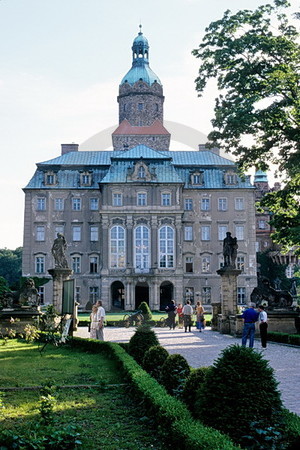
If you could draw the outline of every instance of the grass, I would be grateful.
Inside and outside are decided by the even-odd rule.
[[[83,449],[95,449],[99,448],[112,449],[162,449],[163,447],[155,436],[155,430],[147,417],[140,417],[138,407],[132,402],[121,374],[113,361],[100,354],[85,353],[79,350],[62,347],[58,348],[47,345],[44,355],[40,355],[37,344],[28,344],[15,340],[9,340],[7,346],[0,346],[0,387],[8,387],[41,385],[43,381],[50,380],[54,385],[99,384],[99,388],[90,388],[86,389],[78,388],[57,389],[56,393],[57,403],[54,410],[55,415],[62,427],[74,421],[82,430]],[[36,422],[39,415],[38,409],[39,389],[30,391],[8,391],[2,393],[3,405],[0,411],[0,427],[15,429],[29,427],[31,422]]]
[[[130,314],[132,312],[128,312],[124,311],[120,313],[112,313],[110,312],[106,313],[106,321],[116,321],[123,320],[125,314],[129,313]],[[162,317],[166,318],[167,314],[163,312],[152,312],[152,320],[159,321]],[[88,320],[90,319],[90,315],[86,313],[79,313],[79,320]],[[205,314],[205,317],[207,321],[211,320],[212,315],[210,314]]]

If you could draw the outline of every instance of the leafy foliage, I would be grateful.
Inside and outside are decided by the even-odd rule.
[[[130,355],[140,364],[142,363],[145,353],[150,347],[154,346],[159,344],[158,340],[154,331],[147,324],[143,324],[137,328],[135,334],[131,338],[129,342],[129,347],[128,347]]]
[[[163,347],[159,345],[157,345],[148,349],[145,354],[143,359],[142,366],[147,372],[157,380],[160,380],[161,369],[164,363],[169,355],[168,351]]]
[[[152,319],[152,314],[148,304],[146,303],[148,302],[140,302],[142,303],[138,306],[138,310],[142,310],[141,311],[144,317],[147,321]]]
[[[285,0],[274,0],[274,5],[268,4],[260,6],[255,10],[241,10],[234,14],[227,10],[221,19],[210,24],[198,49],[193,50],[193,54],[202,61],[196,81],[196,89],[201,96],[209,79],[216,79],[220,93],[215,104],[215,116],[212,122],[214,130],[209,135],[210,144],[219,146],[237,157],[240,168],[244,170],[254,166],[266,171],[273,163],[284,184],[283,189],[266,195],[261,202],[262,206],[267,207],[273,214],[271,223],[276,229],[273,239],[288,247],[300,243],[300,208],[299,204],[300,186],[300,175],[299,171],[300,155],[300,56],[299,33],[283,10],[291,5]]]
[[[18,283],[21,276],[22,254],[22,248],[20,247],[14,250],[10,250],[6,248],[0,250],[0,276],[6,279],[9,286],[13,289],[18,289]]]
[[[173,354],[168,357],[163,365],[161,369],[161,373],[160,380],[163,385],[166,389],[171,395],[179,397],[183,390],[184,385],[186,380],[190,373],[190,367],[185,359],[182,355],[178,354]]]
[[[269,427],[276,427],[282,407],[279,391],[277,389],[278,384],[273,375],[273,369],[269,367],[268,362],[262,358],[261,354],[257,353],[251,348],[235,345],[225,348],[220,357],[210,369],[204,381],[203,387],[196,402],[195,409],[198,417],[205,423],[228,434],[238,443],[242,437],[248,434],[250,424],[254,422],[259,423],[259,427],[265,430]]]
[[[201,367],[196,369],[192,369],[190,374],[187,378],[185,383],[181,397],[184,402],[193,415],[195,415],[195,402],[198,391],[202,389],[205,378],[207,374],[210,369],[209,367]]]

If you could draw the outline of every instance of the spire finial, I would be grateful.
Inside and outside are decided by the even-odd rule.
[[[140,27],[139,35],[143,34],[142,31],[142,25],[140,22],[139,29]]]

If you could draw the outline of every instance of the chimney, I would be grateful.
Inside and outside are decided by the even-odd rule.
[[[198,150],[201,151],[209,151],[218,155],[220,155],[220,149],[217,147],[209,148],[205,145],[207,144],[198,144]]]
[[[78,150],[79,144],[72,143],[70,144],[61,144],[61,155],[63,155],[72,152],[78,152]]]

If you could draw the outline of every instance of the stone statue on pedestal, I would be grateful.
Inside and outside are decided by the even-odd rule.
[[[61,233],[57,233],[57,237],[54,241],[52,248],[52,254],[54,258],[55,264],[55,268],[63,268],[67,269],[69,268],[65,253],[67,246],[67,245],[66,241],[64,237]]]
[[[223,241],[223,248],[224,264],[224,268],[229,267],[227,268],[235,269],[236,267],[235,263],[237,256],[237,252],[238,246],[236,237],[234,238],[232,237],[230,232],[227,232],[225,237]]]

